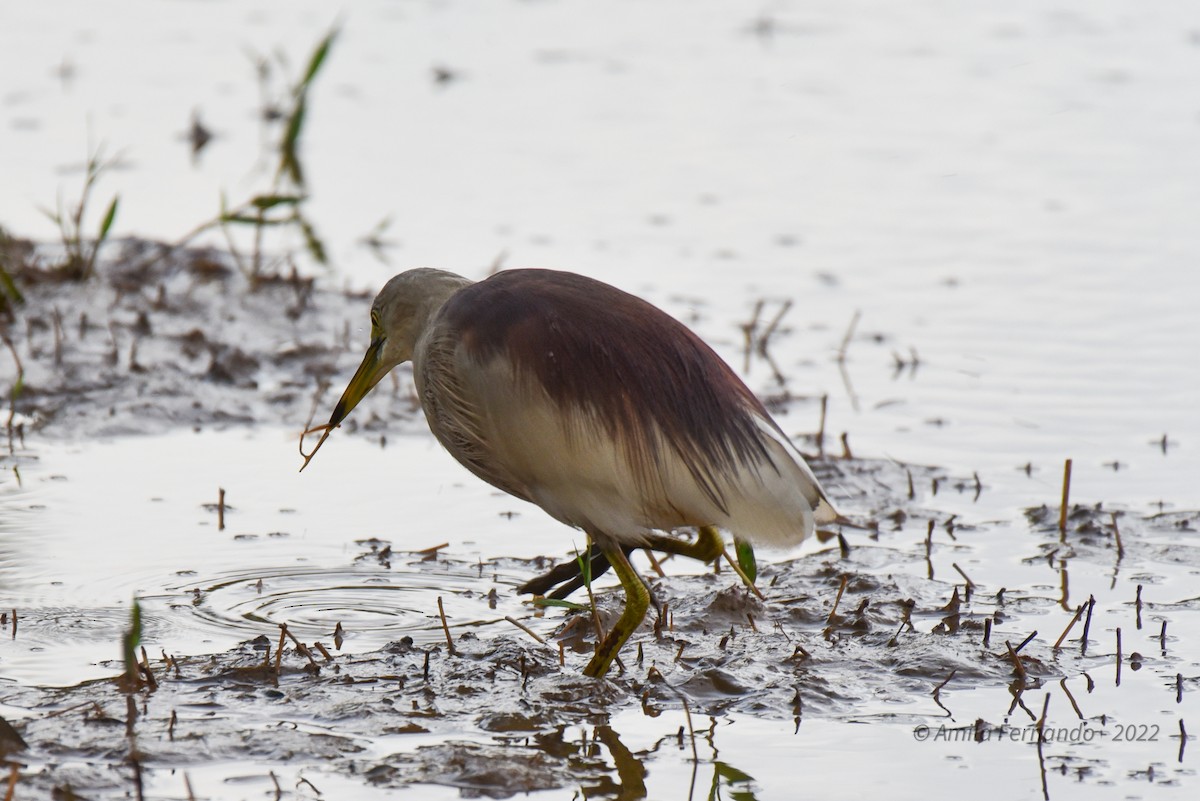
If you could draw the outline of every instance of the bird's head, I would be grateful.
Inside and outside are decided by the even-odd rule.
[[[350,413],[381,379],[396,366],[412,359],[414,348],[437,312],[450,296],[472,282],[463,277],[445,271],[421,268],[407,271],[393,277],[378,293],[372,304],[370,314],[371,328],[370,343],[358,368],[335,406],[328,424],[309,431],[323,430],[323,434],[315,449],[305,456],[304,467],[312,459],[329,433],[348,417]]]

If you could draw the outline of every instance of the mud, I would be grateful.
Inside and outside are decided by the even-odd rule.
[[[355,793],[428,784],[470,797],[501,798],[544,791],[617,798],[649,797],[648,777],[687,768],[692,784],[671,789],[681,799],[712,788],[786,798],[789,772],[757,778],[719,757],[730,723],[761,722],[799,740],[809,732],[863,724],[905,743],[916,729],[948,720],[971,728],[973,741],[1046,722],[1046,709],[1104,733],[1148,710],[1165,730],[1200,669],[1193,641],[1198,605],[1180,582],[1200,565],[1200,548],[1190,539],[1200,515],[1190,511],[1141,512],[1095,503],[1073,506],[1060,533],[1057,508],[1035,505],[1010,519],[963,513],[988,490],[977,476],[885,460],[827,457],[813,464],[857,522],[800,559],[760,561],[760,601],[728,572],[668,564],[668,576],[650,580],[662,613],[637,632],[607,681],[580,675],[595,638],[590,613],[523,607],[519,617],[545,644],[503,621],[487,591],[504,593],[563,558],[562,553],[531,560],[492,556],[478,562],[407,552],[405,543],[362,539],[343,569],[366,563],[406,580],[422,578],[430,599],[441,581],[473,575],[477,586],[459,595],[477,618],[451,622],[452,651],[432,625],[377,650],[348,654],[323,637],[331,656],[302,656],[260,617],[250,624],[270,631],[226,652],[190,656],[174,653],[169,620],[145,636],[153,682],[132,690],[116,678],[60,687],[0,683],[0,750],[11,765],[16,798],[122,798],[141,795],[191,796],[178,777],[216,772],[227,791],[247,771],[261,782],[292,772],[293,792],[309,796],[332,784]],[[12,437],[36,454],[38,441],[283,423],[297,430],[331,403],[327,384],[355,364],[366,297],[322,288],[321,282],[293,275],[251,282],[210,251],[163,253],[156,244],[127,241],[104,262],[102,276],[84,284],[23,272],[27,303],[4,328],[23,369],[23,387],[14,399]],[[1165,733],[1152,758],[1100,755],[1086,743],[1056,743],[1037,768],[1092,786],[1108,785],[1149,766],[1151,784],[1183,782],[1186,739],[1170,744]],[[366,432],[420,429],[419,410],[399,391],[362,410]],[[1070,590],[1069,571],[1093,594],[1134,576],[1138,596],[1089,604]],[[88,624],[94,609],[24,619],[26,630]],[[200,592],[179,587],[179,614],[209,614]],[[619,593],[601,592],[597,600],[605,623],[619,612]],[[16,612],[0,621],[11,641],[23,637]],[[1095,676],[1115,670],[1115,690],[1103,696]],[[1113,627],[1124,625],[1127,645],[1118,654],[1110,644]],[[1078,609],[1080,618],[1058,648],[1054,645]],[[109,625],[119,630],[124,610],[111,609]],[[270,538],[269,530],[236,536]]]
[[[54,268],[54,251],[17,243],[6,262],[26,300],[3,325],[23,368],[23,385],[13,404],[16,425],[57,438],[152,434],[180,426],[203,427],[270,422],[302,425],[338,367],[338,357],[357,347],[370,295],[316,289],[316,279],[295,273],[250,277],[237,270],[227,255],[210,249],[178,249],[140,240],[125,240],[107,246],[98,276],[88,281],[72,280]],[[10,352],[0,378],[10,385],[19,369]]]

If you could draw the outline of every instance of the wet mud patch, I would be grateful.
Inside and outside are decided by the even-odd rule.
[[[302,426],[339,368],[338,357],[359,346],[370,295],[331,290],[300,274],[248,276],[234,268],[228,255],[212,249],[177,249],[144,240],[126,240],[109,245],[95,275],[86,281],[73,280],[45,266],[32,245],[13,273],[26,298],[0,326],[12,346],[4,372],[22,381],[12,404],[18,436],[34,430],[56,437],[157,433],[178,426],[200,427],[271,422]]]
[[[831,723],[866,725],[911,745],[916,731],[965,731],[976,744],[1039,727],[1066,732],[1071,725],[1107,738],[1130,724],[1155,725],[1154,757],[1100,750],[1089,740],[1046,742],[1026,762],[1090,786],[1105,785],[1147,761],[1162,782],[1178,783],[1186,741],[1170,742],[1166,714],[1194,685],[1200,662],[1186,632],[1197,630],[1194,592],[1134,602],[1103,600],[1072,626],[1063,595],[1031,583],[992,591],[983,573],[970,585],[957,573],[931,579],[927,574],[926,526],[915,525],[791,560],[763,563],[758,582],[766,600],[757,599],[728,572],[660,577],[650,582],[663,613],[636,632],[607,681],[580,675],[594,637],[590,612],[526,609],[519,618],[543,643],[513,627],[451,623],[450,639],[405,637],[380,649],[357,654],[301,652],[281,636],[259,636],[223,653],[173,657],[169,640],[146,643],[154,684],[127,693],[115,679],[62,688],[0,686],[0,708],[26,746],[8,754],[19,766],[19,788],[36,796],[126,798],[134,785],[229,762],[284,774],[290,764],[312,766],[298,778],[318,788],[332,777],[377,789],[431,784],[471,797],[501,798],[561,788],[584,788],[587,797],[646,797],[646,776],[688,759],[694,741],[717,738],[722,721],[777,721],[793,738]],[[1122,514],[1125,569],[1169,587],[1175,577],[1157,571],[1140,544],[1168,536],[1194,514],[1141,516]],[[391,552],[388,567],[416,574],[465,575],[482,567],[438,555],[427,559]],[[496,558],[481,566],[512,587],[554,561]],[[713,779],[753,790],[755,782],[713,756]],[[1020,533],[1031,552],[1051,546],[1060,533],[1033,525]],[[1071,559],[1108,562],[1116,556],[1100,542],[1081,543]],[[606,591],[597,596],[603,621],[619,612],[620,594]],[[1125,626],[1126,648],[1118,654],[1109,642],[1114,627]],[[379,556],[389,545],[373,540],[358,557]],[[478,616],[492,615],[486,594],[477,593]],[[1041,572],[1045,558],[1032,553],[1024,569]],[[1103,525],[1094,509],[1074,517]]]

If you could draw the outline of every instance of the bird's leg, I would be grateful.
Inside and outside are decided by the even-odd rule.
[[[694,558],[707,563],[715,560],[725,553],[723,540],[715,527],[702,525],[698,530],[698,538],[692,543],[661,535],[650,535],[647,539],[648,544],[657,550],[673,553]],[[750,543],[734,539],[737,550],[737,561],[730,564],[749,589],[762,599],[762,594],[754,585],[757,572],[753,549]]]
[[[701,526],[698,530],[698,538],[693,542],[688,542],[668,536],[657,534],[648,534],[645,539],[647,546],[656,550],[688,557],[696,559],[706,563],[711,562],[721,556],[724,546],[721,536],[714,526]]]
[[[561,600],[586,584],[578,558],[554,567],[548,572],[529,581],[517,588],[517,593],[529,593]],[[594,550],[591,557],[590,576],[593,580],[607,571],[610,566],[608,559],[602,551]],[[557,585],[562,585],[551,593],[550,590]]]
[[[625,608],[621,616],[598,646],[595,654],[584,670],[585,675],[595,678],[601,678],[606,674],[619,651],[644,619],[650,600],[650,595],[644,583],[629,561],[624,548],[618,545],[604,544],[601,549],[621,582],[626,598]]]

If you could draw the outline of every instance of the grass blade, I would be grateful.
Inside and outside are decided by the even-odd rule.
[[[97,244],[103,243],[106,239],[111,228],[115,220],[119,203],[119,194],[111,200],[99,230]]]
[[[312,54],[304,76],[298,91],[306,91],[323,65],[335,40],[340,32],[340,28],[334,27],[318,45]]]

